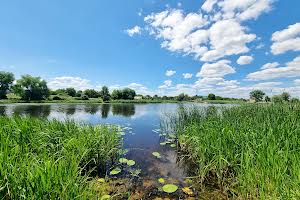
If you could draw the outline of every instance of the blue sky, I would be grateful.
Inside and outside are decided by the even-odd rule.
[[[270,95],[287,91],[296,96],[300,96],[300,1],[290,0],[247,0],[243,1],[233,0],[166,1],[162,0],[99,1],[95,0],[83,1],[33,0],[21,1],[0,1],[0,70],[13,72],[18,79],[22,74],[30,74],[47,80],[50,88],[73,87],[80,89],[93,88],[97,89],[103,85],[109,86],[111,90],[115,88],[130,87],[143,94],[175,95],[181,93],[205,95],[212,92],[222,96],[247,97],[249,92],[253,89],[261,89]]]

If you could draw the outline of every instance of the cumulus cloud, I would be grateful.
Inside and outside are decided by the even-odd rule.
[[[286,63],[286,66],[284,67],[270,68],[265,69],[255,72],[251,73],[247,75],[247,79],[252,80],[267,80],[279,78],[299,77],[300,77],[300,55],[293,60],[293,61]]]
[[[238,64],[241,65],[245,65],[249,64],[253,61],[253,57],[251,56],[240,56],[237,61]]]
[[[280,31],[276,31],[276,32],[272,34],[272,39],[273,43],[271,47],[271,52],[275,55],[282,54],[288,51],[300,51],[300,23],[296,23],[287,27],[286,29]]]
[[[280,65],[278,62],[274,62],[270,63],[267,63],[262,66],[261,69],[267,69],[274,68]]]
[[[300,87],[300,79],[296,79],[293,81],[295,85],[299,85]]]
[[[167,80],[165,81],[164,81],[163,85],[161,85],[157,88],[162,89],[169,88],[172,84],[172,80]]]
[[[235,69],[228,64],[232,63],[228,60],[221,60],[214,63],[205,63],[202,67],[200,71],[201,72],[198,72],[196,76],[198,77],[207,78],[218,78],[226,76],[224,75],[235,73]]]
[[[167,70],[165,74],[165,75],[170,77],[171,76],[175,75],[176,71],[172,70]]]
[[[189,73],[183,73],[183,77],[186,79],[189,79],[193,77],[193,74]]]
[[[131,37],[135,35],[141,34],[141,29],[142,31],[141,27],[137,26],[134,26],[133,28],[125,30],[126,33]]]
[[[50,80],[48,83],[49,88],[53,89],[66,88],[72,87],[78,90],[83,90],[93,88],[93,85],[91,85],[90,80],[85,79],[78,77],[64,76],[60,76],[62,77],[56,77]]]

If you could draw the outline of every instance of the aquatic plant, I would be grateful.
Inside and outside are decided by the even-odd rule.
[[[128,166],[132,166],[135,165],[135,161],[133,160],[127,160],[127,164]]]
[[[161,158],[161,156],[159,152],[154,152],[151,154],[157,158]]]
[[[213,106],[206,109],[193,107],[194,108],[181,107],[176,116],[169,116],[167,120],[167,126],[172,128],[177,134],[179,146],[186,159],[194,163],[196,174],[199,178],[198,180],[204,188],[207,183],[211,185],[215,185],[215,189],[221,190],[225,194],[244,199],[300,199],[300,181],[299,177],[300,167],[300,141],[300,104],[287,104],[244,105],[217,109]]]
[[[122,170],[118,167],[115,168],[110,171],[110,175],[115,175],[119,174]]]
[[[178,188],[179,187],[173,184],[167,184],[163,186],[162,189],[164,192],[169,193],[173,193],[177,191]]]
[[[121,147],[120,138],[114,126],[100,126],[78,125],[77,123],[69,121],[65,122],[60,122],[56,120],[50,121],[43,119],[14,117],[10,118],[0,116],[0,197],[6,199],[75,199],[79,197],[85,199],[92,199],[98,196],[91,186],[91,174],[98,166],[105,169],[106,164],[118,156],[118,151]]]

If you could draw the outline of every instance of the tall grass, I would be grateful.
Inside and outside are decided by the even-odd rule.
[[[181,150],[197,167],[197,172],[201,185],[209,185],[222,190],[230,197],[249,199],[300,199],[300,104],[274,104],[270,105],[245,105],[219,109],[212,107],[207,109],[193,108],[180,108],[176,117],[169,119],[169,126],[171,122],[176,130]]]
[[[14,118],[0,117],[0,199],[95,199],[96,194],[89,182],[89,176],[91,171],[98,166],[104,166],[112,158],[117,155],[120,145],[120,138],[116,128],[109,126],[99,126],[79,125],[73,122],[68,122],[50,121],[42,119],[13,117]]]

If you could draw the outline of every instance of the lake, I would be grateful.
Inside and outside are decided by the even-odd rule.
[[[66,120],[73,120],[79,123],[100,124],[114,124],[121,125],[124,129],[124,148],[128,149],[128,153],[125,157],[136,161],[136,165],[141,171],[140,177],[150,180],[156,180],[162,177],[167,178],[173,182],[180,185],[184,185],[184,180],[190,173],[184,164],[178,162],[178,158],[176,150],[168,145],[159,145],[163,140],[159,133],[161,118],[167,114],[174,114],[180,105],[175,103],[162,103],[158,104],[16,104],[0,105],[0,115],[9,116],[14,115],[40,117],[51,119]],[[155,158],[151,153],[156,151],[161,153],[162,159]],[[186,103],[185,106],[191,106],[196,105],[202,107],[208,107],[208,104],[198,104]]]

